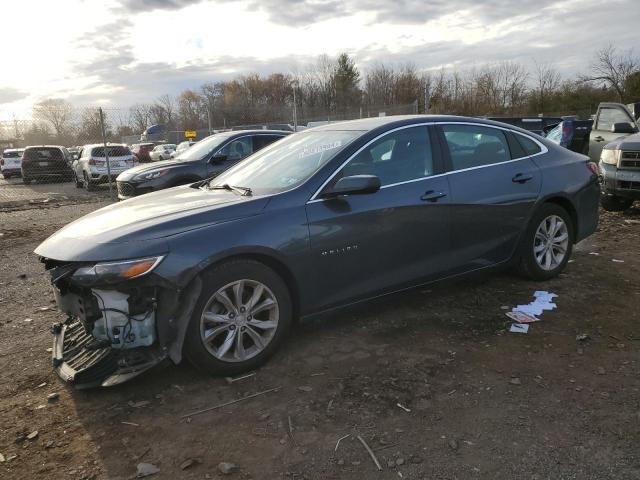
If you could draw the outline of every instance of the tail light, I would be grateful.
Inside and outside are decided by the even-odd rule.
[[[96,163],[95,160],[92,158],[90,160],[89,158],[88,164],[90,165],[94,165],[95,167]]]
[[[586,163],[587,167],[591,172],[592,174],[597,175],[598,173],[598,168],[597,164],[591,161],[587,161]]]
[[[4,158],[0,158],[0,166],[4,166],[5,162],[4,163]]]
[[[562,129],[562,133],[561,144],[562,145],[566,147],[569,143],[571,138],[572,132],[572,128],[567,125],[563,125]]]

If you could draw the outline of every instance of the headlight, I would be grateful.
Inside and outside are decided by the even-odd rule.
[[[621,150],[603,149],[601,153],[600,161],[606,164],[614,165],[618,165],[619,157],[620,159]]]
[[[164,256],[157,256],[140,259],[105,263],[99,263],[90,267],[81,267],[73,274],[72,279],[82,284],[93,284],[97,282],[104,283],[118,283],[123,281],[140,277],[149,273],[161,262]]]
[[[164,169],[166,170],[157,171],[146,173],[139,174],[134,177],[134,179],[139,180],[151,180],[165,175],[169,173],[169,169]]]

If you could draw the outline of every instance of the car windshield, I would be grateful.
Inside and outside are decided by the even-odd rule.
[[[185,150],[177,156],[175,158],[176,161],[198,161],[203,160],[209,157],[218,150],[221,145],[229,138],[230,134],[217,134],[206,138],[189,148]]]
[[[297,187],[303,183],[328,162],[340,151],[355,139],[365,132],[359,131],[323,131],[299,133],[289,136],[258,152],[217,177],[210,183],[210,187],[227,185],[250,188],[254,194],[270,194],[277,193]]]

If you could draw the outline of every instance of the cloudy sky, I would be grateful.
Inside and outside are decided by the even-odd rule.
[[[504,60],[551,63],[566,76],[587,71],[594,51],[608,43],[640,51],[640,0],[527,0],[217,0],[26,0],[14,1],[2,0],[0,103],[0,118],[29,116],[32,103],[49,96],[65,98],[78,106],[97,105],[120,107],[151,100],[164,93],[175,94],[186,88],[196,88],[204,82],[230,78],[239,74],[301,71],[323,53],[334,55],[344,51],[354,56],[361,70],[378,61],[397,65],[409,62],[421,70],[446,68],[458,70]]]

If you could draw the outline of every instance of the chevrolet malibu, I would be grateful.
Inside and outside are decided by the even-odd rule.
[[[72,223],[50,237],[36,249],[50,275],[57,304],[68,318],[54,327],[53,363],[59,375],[79,388],[114,385],[130,379],[167,358],[177,363],[185,357],[202,370],[218,375],[233,375],[260,366],[281,344],[294,320],[429,282],[502,266],[516,266],[524,276],[541,281],[557,276],[566,266],[574,243],[593,233],[597,226],[599,194],[596,166],[586,158],[519,128],[487,120],[444,116],[397,116],[331,124],[294,134],[252,155],[215,178],[150,194],[101,209]]]

